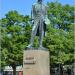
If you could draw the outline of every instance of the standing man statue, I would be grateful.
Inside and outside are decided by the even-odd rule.
[[[31,48],[33,47],[34,39],[34,38],[37,34],[39,37],[39,47],[42,48],[43,48],[42,44],[43,38],[45,35],[46,25],[50,23],[48,18],[47,17],[47,9],[46,5],[43,4],[42,0],[38,0],[36,4],[32,6],[31,16],[31,20],[33,20],[33,25],[31,35],[30,44],[26,47]]]

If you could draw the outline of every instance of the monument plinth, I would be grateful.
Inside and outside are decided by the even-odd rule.
[[[50,69],[49,63],[50,65],[49,60],[49,51],[48,50],[44,50],[40,49],[42,50],[38,49],[40,50],[36,49],[34,50],[28,50],[24,51],[24,55],[23,58],[24,56],[23,61],[23,75],[50,75],[50,70],[49,67]]]

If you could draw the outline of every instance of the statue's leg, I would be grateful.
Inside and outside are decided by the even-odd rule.
[[[44,35],[43,23],[44,22],[40,23],[39,28],[39,47],[43,47],[42,44],[43,39]]]
[[[34,25],[32,29],[31,35],[30,44],[28,45],[29,49],[31,47],[33,47],[34,39],[37,32],[38,27],[37,23],[34,23]]]

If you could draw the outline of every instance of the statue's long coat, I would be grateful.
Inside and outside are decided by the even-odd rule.
[[[43,4],[42,4],[36,3],[38,4],[34,4],[32,7],[31,18],[32,18],[34,22],[33,27],[33,31],[36,27],[37,31],[37,34],[35,35],[39,35],[39,34],[40,24],[42,24],[44,26],[42,26],[44,31],[44,35],[45,35],[46,27],[46,25],[50,23],[47,17],[47,7]],[[39,21],[41,21],[41,22],[39,25]],[[42,30],[41,29],[41,31],[42,31]]]

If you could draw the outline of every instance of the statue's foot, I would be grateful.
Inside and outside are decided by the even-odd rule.
[[[42,46],[39,46],[39,49],[46,49]]]
[[[39,49],[46,50],[46,48],[42,46],[39,46]]]
[[[30,44],[26,47],[28,48],[32,48],[32,44]]]

